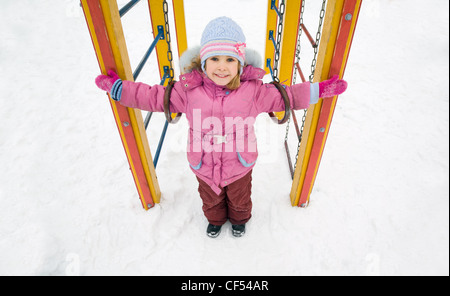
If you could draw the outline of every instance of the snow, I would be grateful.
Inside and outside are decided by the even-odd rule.
[[[339,99],[309,207],[305,209],[291,206],[289,198],[291,183],[283,148],[284,126],[276,126],[265,116],[259,116],[257,123],[260,157],[253,174],[253,214],[243,238],[233,238],[229,222],[216,240],[205,236],[207,223],[203,215],[195,177],[188,168],[184,150],[187,127],[185,119],[170,127],[157,169],[162,195],[162,202],[147,212],[142,209],[106,96],[93,83],[99,69],[83,14],[77,0],[53,1],[3,0],[0,12],[0,86],[1,90],[0,159],[3,168],[0,173],[0,275],[449,275],[449,54],[449,1],[364,0],[345,75],[350,87]],[[243,27],[249,47],[264,52],[265,1],[249,0],[204,1],[185,0],[189,46],[197,45],[203,28],[210,19],[223,15],[231,16]],[[131,62],[134,68],[152,40],[145,0],[141,2],[122,19]],[[305,24],[315,33],[321,1],[306,1]],[[163,114],[155,114],[148,135],[151,149],[154,154],[164,118]],[[155,58],[153,54],[138,80],[152,84],[159,83],[154,71]],[[303,35],[304,62],[306,70],[312,57],[306,40]],[[296,143],[291,141],[291,150],[295,150]],[[128,2],[119,0],[119,7]]]

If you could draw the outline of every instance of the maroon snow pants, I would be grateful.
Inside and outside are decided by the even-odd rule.
[[[252,171],[251,171],[240,179],[222,188],[221,193],[218,195],[203,181],[197,177],[199,184],[198,190],[203,201],[203,211],[209,223],[219,226],[224,224],[229,219],[232,224],[245,224],[251,217],[252,202],[251,199],[251,191]]]

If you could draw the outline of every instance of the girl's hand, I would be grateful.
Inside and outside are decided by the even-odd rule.
[[[330,79],[319,83],[319,97],[321,98],[328,97],[332,97],[341,94],[346,90],[347,86],[347,82],[344,80],[338,79],[339,77],[337,74]]]
[[[111,90],[115,82],[119,79],[120,79],[118,75],[112,70],[110,70],[106,73],[109,75],[99,75],[95,80],[96,85],[101,89],[108,92],[109,93],[111,93]]]

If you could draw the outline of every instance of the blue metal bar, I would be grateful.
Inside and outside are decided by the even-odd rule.
[[[157,149],[153,163],[154,163],[154,167],[156,168],[159,157],[161,150],[165,137],[168,125],[168,121],[166,120],[162,133],[160,139]]]
[[[120,17],[121,17],[127,13],[135,4],[136,4],[141,0],[132,0],[129,2],[123,7],[119,10]]]
[[[164,31],[163,26],[158,26],[158,34],[155,39],[152,43],[144,56],[136,69],[133,74],[134,80],[136,80],[140,73],[142,69],[149,57],[151,53],[156,46],[159,40],[163,40],[164,38]]]
[[[266,67],[268,67],[270,71],[270,73],[272,77],[273,81],[274,79],[275,81],[273,71],[271,64],[271,60],[269,57],[266,62]]]
[[[145,120],[144,121],[144,126],[146,130],[148,126],[153,113],[154,112],[149,111],[146,116]]]
[[[164,71],[163,78],[160,83],[160,85],[164,85],[165,81],[169,76],[169,67],[167,66],[165,66],[163,67]],[[153,113],[154,112],[150,112],[152,111],[148,112],[144,121],[144,126],[146,130],[148,126]]]
[[[166,134],[166,133],[168,126],[168,121],[166,120],[161,136],[159,142],[155,155],[154,161],[154,165],[155,169],[159,158],[159,157],[162,147]],[[169,67],[167,66],[165,66],[163,67],[164,71],[163,77],[160,83],[160,85],[164,85],[167,78],[169,78],[170,74],[169,73]]]
[[[167,66],[163,66],[164,73],[162,79],[160,83],[160,85],[164,85],[167,78],[169,78],[170,74],[169,76],[169,67]]]
[[[279,17],[283,17],[282,16],[279,11],[276,5],[275,6],[275,1],[277,0],[272,0],[271,3],[271,9],[274,10],[275,10]]]
[[[276,51],[277,47],[275,39],[273,34],[274,32],[275,31],[271,30],[269,32],[269,40],[271,40],[274,46],[274,47]]]

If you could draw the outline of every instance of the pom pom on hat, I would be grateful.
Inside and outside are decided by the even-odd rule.
[[[241,68],[244,66],[245,58],[246,39],[240,26],[230,18],[226,17],[219,17],[209,22],[202,34],[200,54],[201,62],[203,71],[205,71],[205,62],[209,57],[223,55],[234,57],[241,63]]]

